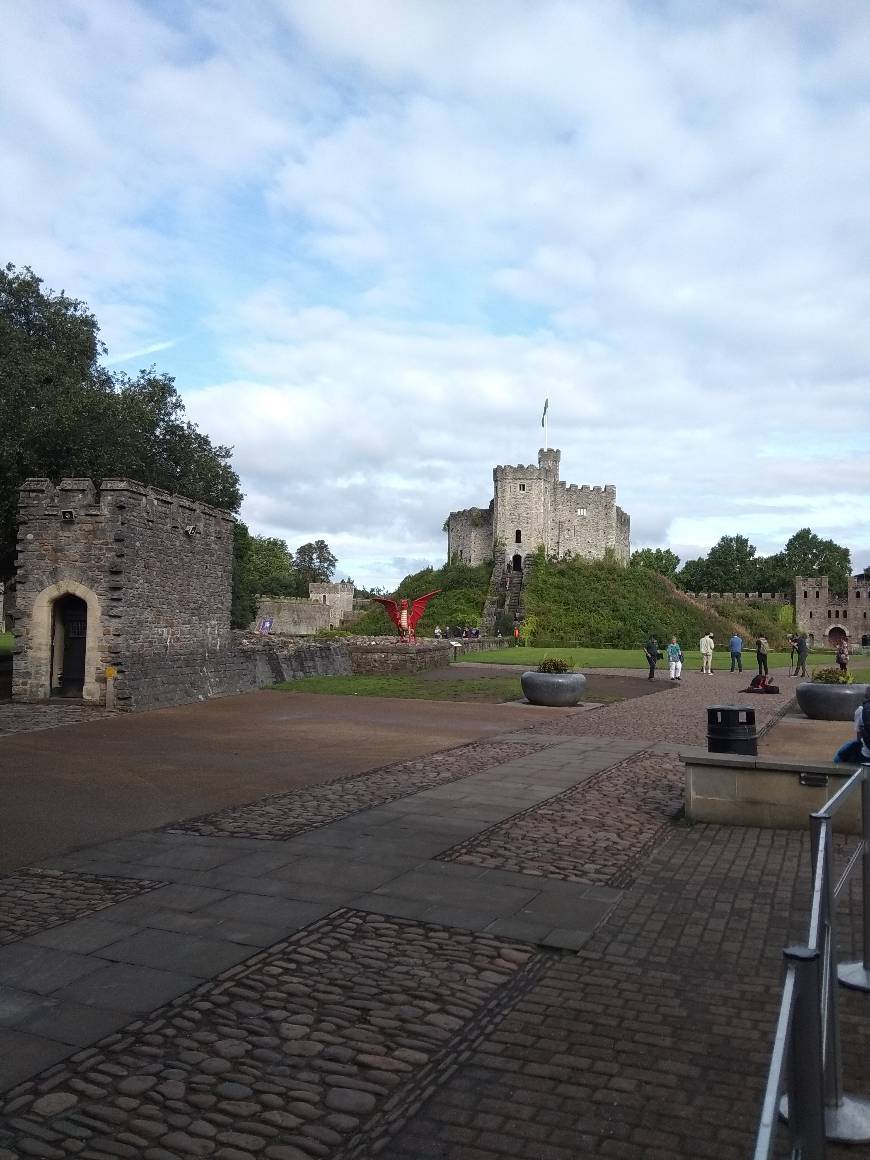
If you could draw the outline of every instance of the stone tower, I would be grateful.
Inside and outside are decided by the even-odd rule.
[[[446,526],[448,533],[448,557],[475,565],[501,554],[514,563],[541,547],[549,554],[560,556],[572,554],[591,559],[602,558],[609,548],[619,560],[627,564],[630,552],[630,523],[628,515],[617,506],[615,486],[567,485],[559,479],[561,452],[557,449],[540,449],[537,465],[498,466],[493,469],[494,497],[488,509],[471,508],[449,514]]]

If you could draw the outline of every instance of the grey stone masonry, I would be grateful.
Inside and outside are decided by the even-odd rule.
[[[497,566],[518,554],[521,558],[542,546],[548,554],[560,556],[571,554],[591,559],[602,558],[607,550],[613,551],[619,560],[627,563],[630,555],[630,522],[628,514],[616,505],[616,486],[568,485],[559,478],[561,451],[547,448],[538,450],[538,466],[498,466],[493,469],[494,497],[488,509],[471,508],[451,513],[447,520],[448,558],[475,565],[492,558]]]
[[[98,486],[88,479],[64,479],[56,486],[47,479],[28,479],[21,488],[14,626],[16,637],[13,698],[25,701],[45,700],[59,687],[64,645],[55,610],[56,601],[73,596],[87,606],[83,696],[86,701],[105,702],[106,666],[115,668],[114,691],[117,707],[135,707],[190,699],[189,683],[207,661],[230,645],[233,516],[227,512],[127,480],[105,480]]]

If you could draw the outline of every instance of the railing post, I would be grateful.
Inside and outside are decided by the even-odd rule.
[[[826,1153],[821,1004],[821,958],[819,950],[800,946],[785,948],[784,957],[788,963],[794,964],[797,984],[791,1043],[787,1105],[787,1114],[796,1154],[804,1160],[824,1160]]]
[[[862,765],[861,799],[861,832],[863,848],[862,859],[862,961],[845,963],[839,967],[838,976],[841,983],[848,987],[870,992],[870,765]]]

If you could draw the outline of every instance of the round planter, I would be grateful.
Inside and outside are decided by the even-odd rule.
[[[534,705],[557,707],[575,706],[583,697],[586,684],[585,676],[578,673],[542,673],[534,671],[529,671],[522,674],[521,679],[522,690],[527,700]]]
[[[797,686],[796,695],[798,705],[807,717],[816,720],[843,721],[852,721],[856,711],[867,697],[868,684],[837,685],[809,682],[804,682]]]

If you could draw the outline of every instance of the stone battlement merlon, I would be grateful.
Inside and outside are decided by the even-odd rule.
[[[44,477],[24,480],[19,491],[19,507],[23,521],[38,515],[54,515],[63,510],[91,509],[89,514],[109,514],[135,504],[146,509],[146,518],[165,518],[181,527],[188,526],[197,519],[233,525],[236,517],[229,511],[129,479],[105,479],[98,485],[91,479],[64,478],[56,485]]]

